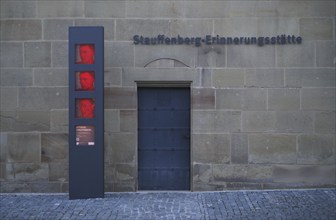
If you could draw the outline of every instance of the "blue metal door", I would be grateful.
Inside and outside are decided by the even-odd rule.
[[[190,88],[138,88],[138,179],[139,181],[138,186],[139,190],[190,190]]]

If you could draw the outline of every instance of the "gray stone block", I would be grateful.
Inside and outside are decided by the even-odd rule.
[[[230,136],[227,134],[193,134],[193,161],[197,163],[229,163],[230,161]]]
[[[192,91],[192,99],[191,97],[192,103],[192,108],[195,109],[214,109],[215,105],[215,90],[210,88],[199,89],[195,88]]]
[[[37,181],[42,180],[47,181],[48,179],[48,172],[49,174],[48,164],[44,163],[14,163],[15,180],[24,181]]]
[[[236,133],[238,134],[231,134],[231,163],[234,164],[247,164],[248,162],[248,138],[247,134],[242,134]]]
[[[104,54],[105,58],[104,59],[104,63],[105,67],[125,67],[134,66],[134,62],[133,58],[134,54],[134,50],[133,45],[129,42],[106,42],[105,45]]]
[[[336,70],[327,68],[309,69],[303,69],[299,68],[301,69],[286,69],[285,72],[286,83],[286,87],[335,87],[336,80],[335,79],[335,71]]]
[[[135,58],[134,62],[136,67],[146,67],[153,62],[159,59],[169,59],[175,61],[181,62],[183,64],[188,67],[194,67],[195,65],[194,59],[195,49],[196,48],[184,45],[173,45],[169,46],[165,45],[158,45],[154,47],[135,45],[134,54]]]
[[[42,133],[41,136],[41,152],[42,162],[67,162],[68,158],[68,145],[69,147],[68,140],[68,135],[63,133]]]
[[[213,181],[216,182],[246,182],[247,180],[247,166],[245,165],[241,165],[217,164],[212,166],[213,170]]]
[[[107,132],[120,132],[120,117],[119,110],[113,110],[107,109],[109,110],[104,110],[104,131]]]
[[[247,177],[248,181],[259,182],[270,182],[272,181],[273,173],[273,166],[271,165],[257,165],[249,164],[247,167]]]
[[[122,69],[120,68],[108,68],[104,70],[104,85],[107,87],[116,86],[120,86],[121,84],[122,73]]]
[[[273,111],[250,111],[242,113],[242,126],[243,132],[271,132],[294,133],[304,133],[313,131],[313,112],[286,111],[277,111],[279,112]]]
[[[226,51],[224,46],[220,45],[211,45],[213,46],[206,45],[201,46],[203,47],[198,47],[197,52],[198,58],[197,56],[198,61],[197,66],[200,67],[225,67],[226,65]]]
[[[113,188],[115,192],[135,192],[136,190],[136,185],[135,181],[127,181],[125,182],[120,182],[120,183],[118,182],[113,184]]]
[[[335,112],[316,112],[315,115],[315,132],[318,133],[326,133],[335,134]]]
[[[1,96],[0,105],[0,109],[3,110],[15,110],[18,106],[18,91],[17,87],[1,87],[0,90],[0,98]]]
[[[111,17],[116,18],[125,17],[126,13],[125,5],[125,1],[85,1],[85,17],[97,17],[102,18]]]
[[[193,87],[197,87],[199,86],[204,88],[209,87],[213,87],[212,84],[212,69],[206,69],[202,68],[199,70],[200,72],[201,81],[200,79],[200,85],[197,85],[193,84]]]
[[[50,129],[50,112],[48,111],[2,111],[0,112],[1,124],[1,130],[4,131],[22,132],[43,131],[49,131]]]
[[[58,17],[83,17],[84,13],[84,1],[38,1],[37,4],[37,14],[39,18]]]
[[[335,175],[335,166],[307,166],[287,165],[276,165],[273,169],[273,178],[274,182],[289,183],[295,183],[316,184],[334,184],[336,180]]]
[[[63,182],[68,181],[69,171],[69,164],[67,163],[55,162],[57,163],[49,163],[49,181],[56,181]]]
[[[212,75],[212,85],[217,88],[237,87],[244,87],[245,81],[244,79],[245,71],[244,69],[214,69]]]
[[[23,67],[23,55],[22,57],[23,51],[23,43],[15,43],[5,42],[1,42],[0,45],[0,64],[1,68],[6,67]]]
[[[157,35],[162,34],[166,36],[169,36],[169,21],[167,20],[156,20],[158,19],[153,20],[145,19],[147,20],[141,19],[126,19],[124,20],[117,20],[116,23],[116,40],[133,41],[133,35],[137,35],[145,37],[157,37]]]
[[[68,38],[68,31],[69,27],[74,25],[74,20],[68,19],[45,19],[47,20],[43,20],[43,39],[46,40],[67,40]]]
[[[19,108],[25,110],[41,110],[60,109],[64,109],[68,107],[68,92],[66,87],[23,87],[19,89]]]
[[[7,137],[7,151],[8,149],[7,160],[9,162],[40,162],[41,160],[41,145],[40,134],[36,133],[9,133]]]
[[[112,146],[112,157],[110,160],[114,163],[135,163],[136,159],[136,142],[137,136],[133,133],[114,133],[109,136],[110,146]]]
[[[249,135],[248,139],[249,147],[249,163],[275,164],[281,163],[286,164],[291,164],[296,163],[296,135],[284,135],[262,134],[257,134],[255,135]]]
[[[8,137],[8,133],[5,133],[1,131],[0,134],[0,163],[6,163],[7,161],[8,144],[7,137]]]
[[[335,67],[336,65],[336,61],[335,56],[336,58],[336,52],[335,41],[317,41],[316,44],[316,58],[317,66],[320,67]],[[335,73],[335,68],[334,71]]]
[[[193,166],[193,184],[198,183],[205,183],[205,184],[209,183],[212,178],[212,166],[208,164],[200,164],[194,163]]]
[[[36,17],[36,2],[28,1],[1,1],[0,4],[0,17],[3,18],[32,18]]]
[[[120,130],[123,132],[136,132],[137,130],[137,118],[138,120],[137,114],[137,110],[121,110],[120,113]]]
[[[55,67],[68,67],[69,58],[68,57],[68,42],[64,42],[60,41],[58,42],[53,42],[52,45],[52,53],[51,51],[52,57],[52,66]]]
[[[329,165],[335,164],[335,135],[300,135],[298,139],[298,159],[297,163],[300,164],[331,164]]]
[[[246,86],[251,87],[275,88],[284,87],[284,70],[282,69],[247,69],[246,72]]]
[[[275,67],[275,47],[270,46],[266,47],[251,46],[247,47],[246,45],[229,45],[231,46],[227,46],[227,67],[241,67],[239,68],[246,67],[252,68],[265,67]]]
[[[39,69],[34,69],[34,85],[37,86],[68,86],[68,69],[58,68],[37,68]]]
[[[204,37],[209,34],[213,33],[213,27],[212,20],[205,19],[199,20],[201,19],[193,20],[186,20],[174,19],[176,20],[172,20],[170,24],[171,36],[176,36],[180,35],[182,37]]]
[[[110,41],[114,40],[115,30],[115,20],[113,19],[91,19],[87,18],[89,19],[76,19],[75,21],[75,25],[78,26],[103,26],[104,28],[104,40],[109,41]]]
[[[335,88],[304,88],[302,89],[301,90],[301,108],[305,110],[335,110],[336,91]]]
[[[33,70],[24,68],[23,69],[13,68],[7,69],[9,68],[2,68],[0,74],[0,85],[3,86],[32,86],[33,82]]]
[[[268,89],[268,109],[271,110],[299,110],[300,108],[300,93],[299,89]]]
[[[1,40],[17,41],[22,40],[41,40],[42,38],[42,24],[40,20],[28,20],[22,19],[24,20],[1,20],[0,22],[1,32],[0,30],[1,35],[0,36]]]
[[[158,82],[156,81],[179,82],[191,82],[194,87],[199,87],[200,79],[199,73],[196,69],[186,68],[123,68],[122,80],[123,86],[135,86],[135,81],[147,81],[147,82],[151,81]]]
[[[248,89],[217,89],[216,92],[216,108],[218,109],[245,110],[266,110],[267,90],[265,89],[250,88]]]
[[[106,87],[104,91],[104,101],[105,109],[135,109],[137,100],[135,88],[126,87],[124,88],[110,88]]]
[[[137,175],[137,170],[134,164],[116,164],[115,168],[116,180],[118,182],[127,182],[136,181]]]
[[[53,132],[63,132],[68,130],[68,110],[61,109],[57,109],[57,110],[54,109],[50,111],[50,130]]]
[[[333,24],[333,20],[329,18],[301,18],[300,21],[300,33],[304,40],[332,40],[333,38],[333,29],[334,25]]]
[[[27,67],[50,67],[51,65],[51,43],[49,42],[25,42],[24,45],[24,66]]]
[[[241,128],[241,112],[237,111],[193,111],[192,117],[193,123],[193,132],[196,133],[221,132],[239,132]]]
[[[303,43],[300,45],[295,45],[287,46],[289,45],[279,46],[277,49],[277,66],[282,67],[313,67],[315,64],[315,49],[314,42],[306,41],[305,42],[303,38]]]

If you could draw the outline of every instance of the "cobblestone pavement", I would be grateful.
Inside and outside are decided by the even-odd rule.
[[[89,219],[180,219],[306,219],[336,219],[336,189],[319,189],[315,190],[283,190],[261,191],[240,191],[206,192],[199,193],[193,192],[150,192],[128,193],[106,193],[104,199],[69,200],[67,194],[1,194],[0,203],[0,219],[47,219],[78,219],[82,220]]]

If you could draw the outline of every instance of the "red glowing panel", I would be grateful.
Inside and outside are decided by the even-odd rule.
[[[90,98],[84,98],[82,99],[76,99],[76,117],[79,118],[93,118],[95,117],[94,113],[95,109],[95,103],[94,99]]]
[[[76,63],[79,64],[94,64],[95,50],[94,45],[92,44],[79,44],[81,45],[76,45]]]
[[[83,71],[81,72],[76,72],[76,90],[79,90],[90,91],[94,90],[95,86],[95,75],[93,71]]]

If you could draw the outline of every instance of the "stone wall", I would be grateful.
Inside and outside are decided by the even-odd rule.
[[[184,1],[124,0],[84,1],[1,0],[0,40],[1,94],[1,139],[0,176],[1,192],[68,192],[68,27],[97,25],[105,27],[105,191],[137,191],[137,86],[135,81],[192,82],[192,135],[191,154],[192,190],[257,189],[335,186],[335,42],[336,38],[335,1],[318,1],[254,0],[236,1],[194,0]],[[164,45],[148,46],[132,44],[133,34],[148,36],[163,34],[167,36],[203,36],[207,34],[229,36],[262,36],[284,34],[300,35],[304,41],[299,45],[267,45],[260,47],[253,45],[205,45],[198,47],[183,45],[168,46]]]

